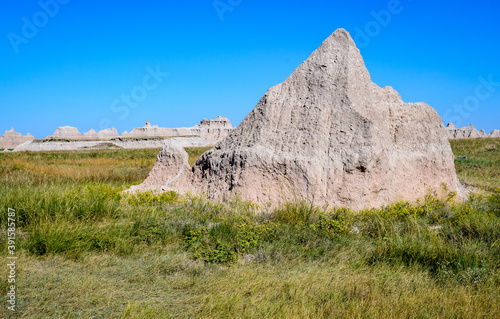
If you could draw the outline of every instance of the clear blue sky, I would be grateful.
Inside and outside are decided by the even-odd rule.
[[[487,131],[500,127],[500,2],[496,0],[435,1],[425,0],[377,1],[264,1],[260,0],[156,1],[151,0],[131,1],[61,0],[57,9],[53,4],[55,0],[41,0],[49,5],[42,6],[36,1],[4,0],[0,16],[0,134],[12,127],[24,134],[29,132],[39,139],[52,134],[58,125],[76,126],[83,132],[108,126],[117,128],[119,132],[143,125],[146,120],[167,127],[192,126],[202,119],[225,115],[236,125],[251,111],[268,88],[281,82],[337,28],[346,28],[356,40],[374,82],[381,86],[392,85],[406,102],[424,101],[434,107],[446,122],[452,120],[462,125],[472,124]],[[159,66],[160,76],[149,76]],[[390,14],[372,15],[383,10]],[[124,98],[132,96],[128,103]]]

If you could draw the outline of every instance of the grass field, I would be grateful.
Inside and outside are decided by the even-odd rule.
[[[452,194],[444,188],[428,195],[417,203],[400,202],[386,207],[355,212],[340,208],[315,207],[305,203],[293,203],[274,209],[233,198],[225,203],[216,203],[195,195],[180,196],[173,192],[160,194],[144,193],[126,195],[122,190],[143,180],[154,163],[158,150],[117,150],[0,154],[0,243],[4,249],[0,259],[0,291],[5,301],[9,290],[6,241],[8,208],[15,209],[17,222],[16,255],[17,318],[473,318],[495,318],[500,316],[498,297],[500,293],[500,196],[498,174],[500,158],[497,141],[453,141],[452,146],[456,155],[467,155],[467,160],[456,160],[459,177],[472,185],[486,187],[489,191],[482,195],[473,195],[465,202],[455,202]],[[187,149],[191,164],[206,149]],[[0,318],[7,318],[11,315],[4,301],[0,308]]]
[[[453,151],[456,156],[466,156],[466,159],[458,159],[455,161],[458,178],[467,184],[488,189],[496,188],[500,188],[500,138],[486,138],[484,139],[454,140],[451,144]]]

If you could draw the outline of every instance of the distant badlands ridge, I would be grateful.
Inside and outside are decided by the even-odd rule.
[[[111,140],[117,138],[133,138],[156,137],[167,137],[188,136],[207,137],[218,138],[225,137],[233,127],[231,123],[226,117],[218,116],[215,120],[204,119],[197,125],[192,127],[174,128],[161,128],[157,125],[152,125],[147,121],[144,127],[135,128],[129,132],[124,131],[120,136],[115,128],[102,130],[98,132],[91,128],[87,133],[81,134],[77,128],[68,126],[60,127],[50,136],[46,137],[47,140],[91,140],[95,139],[102,140]]]
[[[500,137],[500,130],[495,129],[488,134],[483,130],[478,131],[473,125],[465,126],[457,129],[453,123],[449,123],[446,127],[449,139],[457,139],[480,138],[491,138]]]
[[[96,132],[93,128],[83,134],[76,128],[70,126],[58,127],[54,133],[42,140],[37,140],[29,133],[24,136],[20,133],[15,132],[13,128],[7,131],[0,139],[0,149],[20,151],[25,150],[39,151],[40,150],[61,150],[78,149],[107,148],[121,148],[162,147],[165,139],[173,139],[176,144],[188,146],[206,146],[213,145],[221,139],[228,135],[233,127],[228,118],[219,116],[215,119],[203,119],[199,124],[192,127],[172,128],[164,128],[157,125],[151,125],[149,121],[142,127],[132,129],[130,132],[124,131],[120,136],[115,128],[111,129],[106,129]]]
[[[219,116],[215,119],[203,119],[199,124],[192,127],[172,128],[163,128],[156,125],[151,125],[149,121],[142,127],[132,129],[130,132],[124,131],[120,136],[115,128],[102,130],[98,132],[92,129],[85,133],[80,133],[78,129],[70,126],[58,127],[54,133],[42,140],[37,140],[29,132],[24,137],[21,133],[15,132],[14,128],[6,131],[4,135],[0,137],[0,149],[20,151],[65,150],[103,148],[152,148],[163,147],[165,139],[169,139],[173,144],[185,147],[201,147],[213,145],[228,135],[233,128],[231,123],[227,117]],[[449,139],[492,138],[500,138],[500,130],[495,129],[487,135],[483,129],[479,131],[472,125],[456,128],[453,123],[448,123],[446,129]]]

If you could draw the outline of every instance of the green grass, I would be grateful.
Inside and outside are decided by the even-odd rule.
[[[212,202],[199,195],[180,196],[174,192],[158,194],[147,192],[130,195],[122,192],[128,186],[143,180],[154,163],[157,150],[104,150],[98,151],[0,154],[0,219],[2,234],[0,244],[6,252],[5,229],[8,207],[16,210],[18,227],[17,250],[18,318],[360,318],[447,318],[498,317],[500,313],[498,298],[500,291],[500,191],[471,196],[464,202],[454,202],[452,193],[444,189],[429,194],[417,203],[400,202],[384,207],[354,212],[348,209],[318,207],[305,203],[290,203],[274,209],[233,198],[223,203]],[[2,266],[0,270],[0,294],[6,296],[8,267]],[[187,149],[191,163],[207,149]],[[0,318],[9,316],[3,304],[0,308]],[[0,265],[7,265],[6,254],[1,254]]]
[[[466,159],[455,159],[455,165],[459,179],[467,184],[488,189],[496,188],[500,188],[500,138],[484,138],[482,139],[454,140],[450,141],[453,151],[456,156],[466,156]]]

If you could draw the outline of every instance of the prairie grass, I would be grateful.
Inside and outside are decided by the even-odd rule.
[[[159,149],[142,149],[136,150],[125,149],[121,150],[100,150],[78,151],[30,152],[0,153],[0,185],[12,185],[10,186],[29,184],[45,185],[53,183],[60,184],[87,183],[91,182],[110,183],[115,185],[140,183],[146,178],[155,162]],[[192,166],[199,156],[211,148],[185,148],[189,156],[189,162]]]
[[[456,169],[459,179],[467,184],[488,189],[500,188],[500,138],[477,138],[479,139],[456,140],[451,140],[450,142],[453,151],[456,156],[466,156],[466,159],[456,159],[455,162]]]
[[[465,202],[457,202],[446,188],[429,194],[416,203],[399,202],[383,207],[354,212],[345,208],[318,207],[304,202],[291,203],[275,208],[243,201],[235,196],[223,202],[210,201],[202,195],[146,192],[134,194],[122,193],[123,189],[144,179],[154,163],[157,150],[107,150],[101,151],[0,154],[0,201],[1,245],[6,252],[6,213],[8,208],[16,209],[18,233],[17,242],[18,269],[17,278],[18,318],[442,318],[499,317],[500,269],[500,190],[480,195],[471,194]],[[8,267],[0,267],[0,294],[6,296]],[[205,150],[188,150],[192,163]],[[10,316],[3,304],[0,308],[0,318]],[[0,264],[6,265],[6,254],[1,254]],[[74,171],[62,173],[68,166]]]
[[[119,184],[130,183],[138,183],[145,178],[154,164],[159,149],[145,149],[143,150],[108,150],[74,151],[34,152],[26,152],[4,153],[0,154],[0,181],[3,185],[18,186],[26,184],[35,185],[60,184],[86,183],[95,182]]]

